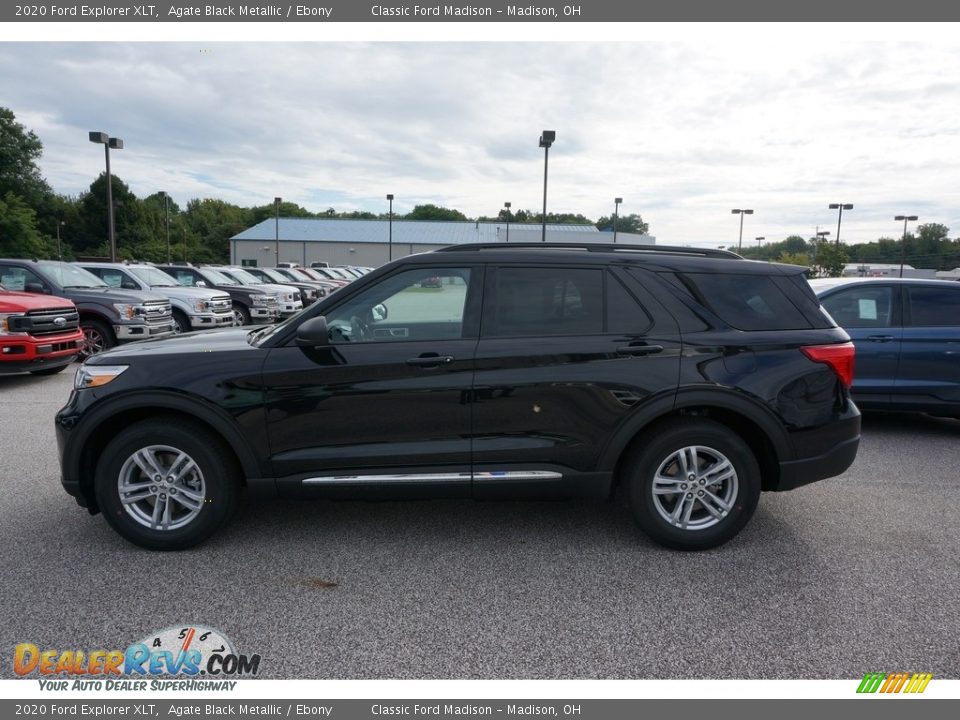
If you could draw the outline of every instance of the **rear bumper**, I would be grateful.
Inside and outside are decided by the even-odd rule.
[[[841,424],[829,426],[830,447],[826,452],[779,463],[780,475],[775,491],[791,490],[804,485],[842,474],[852,465],[856,457],[860,440],[860,416],[858,411],[855,416],[844,420]]]

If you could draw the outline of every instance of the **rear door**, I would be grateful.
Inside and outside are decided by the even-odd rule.
[[[936,410],[940,406],[951,406],[951,414],[960,409],[960,284],[938,285],[904,285],[904,323],[899,366],[893,396],[893,403],[920,409]]]
[[[838,325],[848,332],[856,347],[852,393],[855,401],[862,406],[886,406],[890,403],[896,382],[903,334],[901,305],[899,285],[867,282],[852,284],[821,298],[822,304]]]
[[[502,264],[487,268],[480,338],[477,350],[473,404],[473,494],[477,497],[529,494],[578,495],[604,492],[604,479],[589,475],[596,470],[600,452],[623,419],[651,394],[668,387],[675,391],[679,373],[680,345],[676,325],[657,324],[633,291],[629,290],[618,274],[602,266],[559,264],[554,266]]]

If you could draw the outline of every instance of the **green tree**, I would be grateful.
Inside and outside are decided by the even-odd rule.
[[[838,277],[842,274],[844,267],[849,260],[845,247],[839,246],[834,242],[823,240],[816,244],[811,264],[813,277]]]
[[[21,197],[9,191],[0,201],[0,257],[28,257],[44,258],[49,256],[49,249],[37,229],[36,214]]]
[[[459,210],[442,207],[432,204],[416,205],[411,212],[406,215],[403,219],[412,220],[429,220],[452,221],[465,221],[469,219]]]
[[[797,252],[793,253],[789,252],[782,252],[777,258],[777,262],[794,265],[809,266],[810,260],[806,252]]]
[[[0,197],[5,197],[10,192],[23,198],[29,207],[38,210],[44,201],[52,192],[36,164],[42,154],[42,144],[37,135],[16,121],[14,113],[6,107],[0,107]]]
[[[624,233],[647,234],[649,228],[648,223],[644,222],[639,214],[630,214],[617,218],[617,229],[618,233]],[[600,231],[608,231],[612,232],[614,216],[602,216],[595,224]]]

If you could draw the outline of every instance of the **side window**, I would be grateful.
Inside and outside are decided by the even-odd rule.
[[[469,268],[421,268],[404,271],[388,277],[363,291],[327,313],[326,318],[330,334],[330,340],[333,344],[456,339],[463,337],[465,312],[471,272]]]
[[[823,306],[839,326],[846,328],[890,327],[892,317],[892,287],[871,285],[847,289],[833,294],[823,300]]]
[[[914,326],[960,326],[960,288],[910,287],[908,293],[910,312],[910,324]]]
[[[30,269],[6,265],[0,265],[0,285],[11,291],[29,292],[26,285],[37,285],[46,288],[46,284]]]
[[[784,330],[791,329],[809,329],[813,326],[785,293],[767,274],[685,273],[676,276],[678,282],[702,305],[710,310],[718,317],[733,328],[745,331]]]
[[[485,309],[482,334],[486,337],[514,337],[583,334],[598,334],[604,331],[604,305],[603,270],[568,267],[545,268],[501,267],[496,272],[493,294]]]
[[[647,330],[652,324],[651,318],[633,296],[613,274],[608,272],[606,280],[606,330],[611,333],[638,334]]]

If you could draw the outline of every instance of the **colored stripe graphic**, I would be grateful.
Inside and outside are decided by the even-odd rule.
[[[882,694],[906,693],[915,694],[923,693],[932,678],[932,674],[926,673],[866,673],[855,692],[869,694],[878,692]]]

